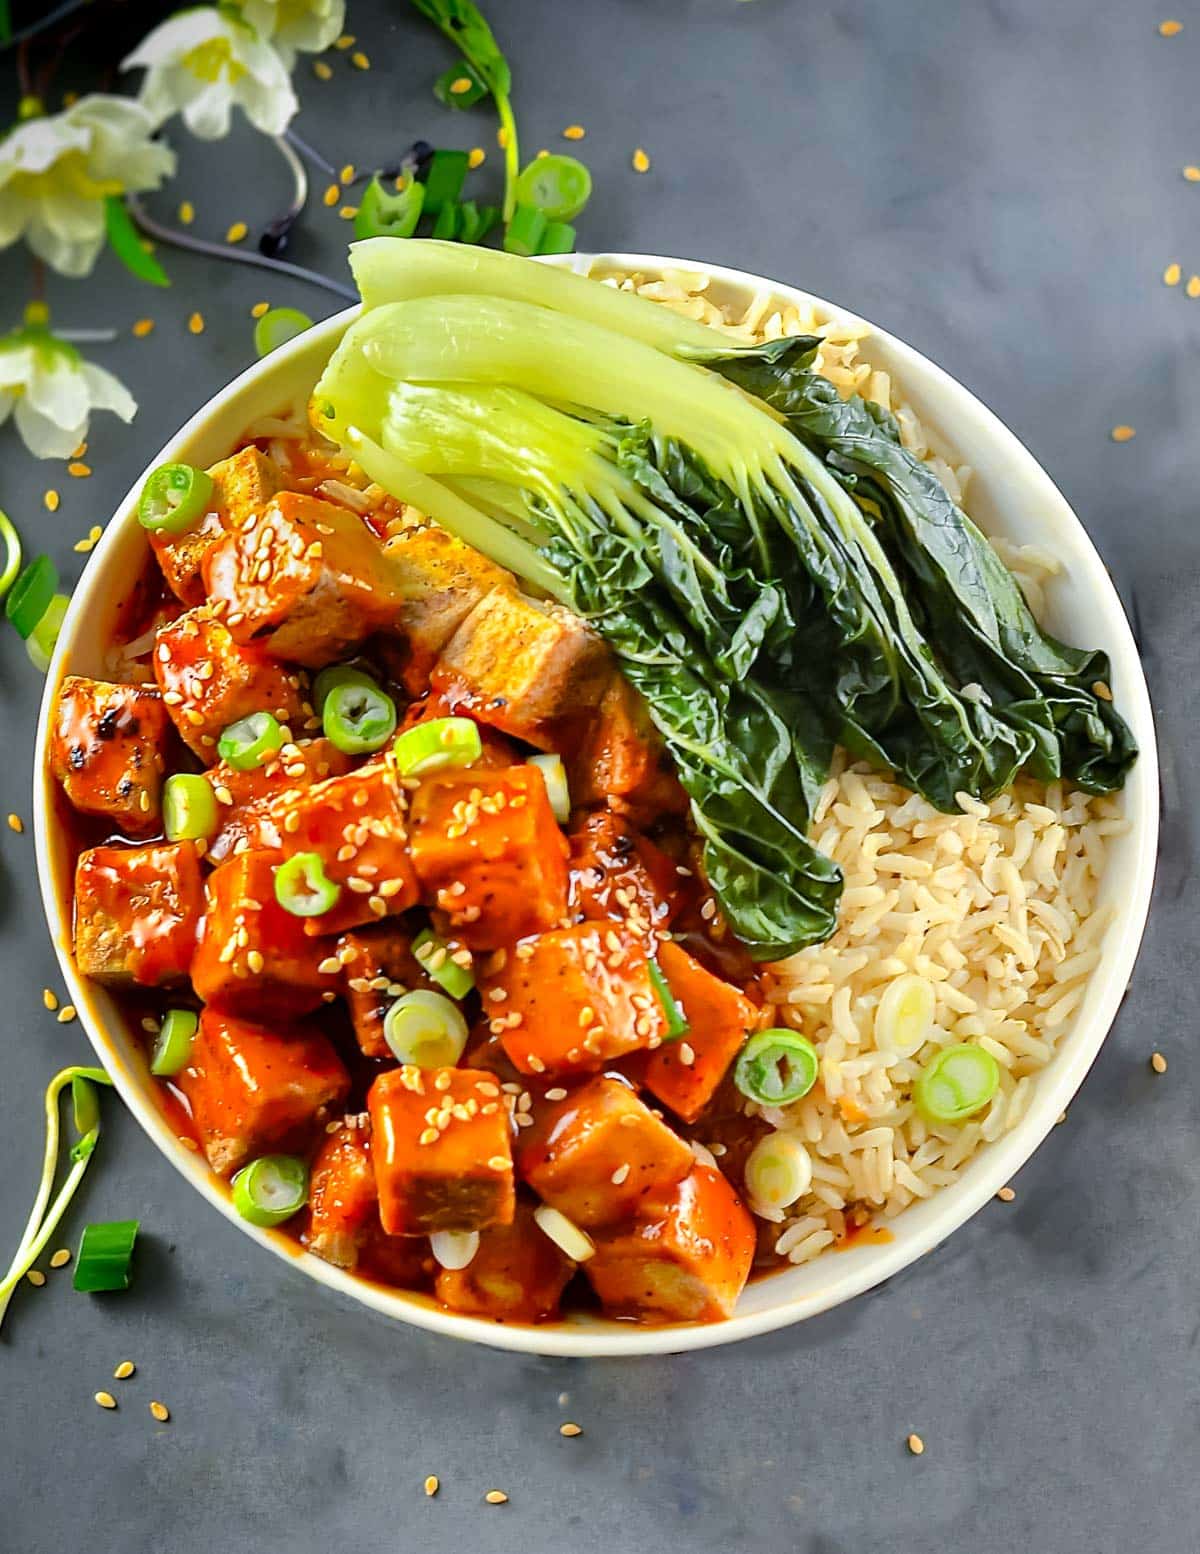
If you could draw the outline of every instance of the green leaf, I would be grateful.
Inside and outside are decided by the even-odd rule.
[[[146,250],[143,238],[134,224],[121,196],[111,195],[105,198],[106,228],[109,246],[128,270],[138,278],[151,284],[162,287],[170,286],[170,279],[156,258]]]
[[[493,94],[507,97],[511,90],[511,73],[508,63],[483,15],[470,0],[412,0],[414,7],[456,44],[477,75]]]

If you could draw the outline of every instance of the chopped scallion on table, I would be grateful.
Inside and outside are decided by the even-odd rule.
[[[127,1289],[132,1279],[131,1262],[140,1222],[135,1220],[89,1224],[84,1230],[75,1262],[73,1286],[77,1292],[109,1292]]]
[[[28,640],[41,620],[55,595],[58,584],[57,568],[49,556],[39,555],[23,570],[12,585],[6,601],[5,610],[7,618],[22,638]]]
[[[523,257],[529,257],[537,254],[546,231],[547,219],[543,211],[532,205],[518,204],[505,232],[503,245],[506,252]]]
[[[408,238],[415,233],[423,211],[425,199],[425,185],[411,177],[402,189],[394,193],[386,191],[376,176],[368,185],[359,203],[354,222],[355,238],[360,239],[379,237]]]
[[[6,513],[0,510],[0,537],[3,541],[5,559],[3,569],[0,573],[0,600],[6,596],[20,570],[22,555],[22,548],[19,534]]]
[[[41,618],[26,641],[26,652],[34,667],[44,674],[48,669],[69,604],[69,596],[57,592],[51,599]]]
[[[285,307],[271,309],[257,320],[254,330],[254,343],[258,356],[264,357],[312,327],[313,319],[299,310]]]
[[[576,158],[563,154],[549,154],[535,159],[524,168],[517,180],[516,195],[518,206],[529,206],[541,211],[548,222],[563,223],[572,221],[585,207],[592,192],[592,180],[588,168]]]
[[[424,213],[437,217],[446,204],[455,205],[461,193],[468,169],[468,155],[465,151],[447,150],[437,150],[431,159],[424,177]]]

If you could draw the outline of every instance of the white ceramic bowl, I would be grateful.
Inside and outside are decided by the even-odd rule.
[[[990,1199],[1037,1147],[1076,1092],[1110,1027],[1130,977],[1148,911],[1157,839],[1157,761],[1150,703],[1134,642],[1116,592],[1083,527],[1048,476],[1010,431],[960,384],[902,342],[873,327],[868,348],[873,363],[891,372],[924,425],[975,470],[970,493],[971,513],[986,530],[1018,542],[1046,545],[1064,561],[1064,576],[1052,586],[1050,626],[1067,640],[1104,648],[1112,658],[1114,687],[1142,751],[1123,795],[1130,831],[1113,843],[1100,901],[1115,910],[1102,961],[1019,1126],[977,1154],[955,1183],[891,1220],[892,1242],[855,1247],[752,1283],[731,1320],[715,1325],[645,1328],[588,1317],[535,1327],[499,1326],[441,1310],[429,1299],[362,1282],[305,1252],[280,1233],[253,1227],[238,1217],[223,1186],[197,1155],[183,1147],[156,1103],[140,1041],[128,1031],[111,995],[78,975],[71,957],[70,897],[63,888],[68,843],[56,828],[46,753],[56,687],[66,671],[104,675],[104,645],[118,603],[143,562],[147,545],[134,513],[145,475],[162,462],[183,460],[203,467],[226,455],[249,422],[303,399],[356,310],[350,309],[326,321],[247,370],[206,405],[152,458],[105,530],[75,590],[47,680],[38,733],[34,783],[36,852],[44,905],[67,987],[99,1058],[141,1125],[179,1172],[243,1233],[303,1268],[312,1277],[385,1315],[454,1337],[532,1353],[590,1356],[666,1353],[719,1345],[790,1324],[839,1304],[888,1278],[932,1248]],[[815,303],[823,316],[849,317],[843,310],[788,287],[729,269],[638,255],[600,255],[595,266],[651,273],[667,268],[707,271],[716,298],[745,303],[763,287],[786,302]],[[560,262],[585,269],[589,261],[578,256]]]

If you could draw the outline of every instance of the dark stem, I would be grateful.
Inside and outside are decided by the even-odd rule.
[[[17,49],[17,68],[20,91],[23,98],[34,96],[33,83],[29,60],[29,42],[28,38],[23,38]]]
[[[32,261],[32,300],[39,303],[44,303],[46,286],[46,264],[40,257],[35,256]]]

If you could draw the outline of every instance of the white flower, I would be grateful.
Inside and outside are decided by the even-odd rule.
[[[329,47],[342,32],[345,18],[345,0],[234,0],[246,21],[280,53],[286,66],[291,69],[294,65],[297,52],[318,53]]]
[[[28,118],[0,141],[0,247],[7,247],[26,235],[33,251],[60,273],[77,278],[89,273],[105,241],[105,197],[155,188],[174,170],[175,160],[170,149],[151,140],[156,124],[142,106],[127,98],[92,93],[57,115]]]
[[[46,326],[44,309],[35,303],[26,310],[26,325],[0,338],[0,425],[15,411],[15,427],[31,453],[40,458],[67,458],[86,438],[92,410],[109,410],[128,423],[136,412],[136,402],[116,376],[84,360],[76,348],[53,335]]]
[[[177,13],[155,28],[122,63],[122,69],[144,67],[146,71],[139,97],[157,125],[180,111],[189,130],[201,139],[217,139],[228,133],[233,106],[240,106],[255,127],[267,134],[280,135],[299,107],[282,56],[245,21],[229,11],[203,6]]]

